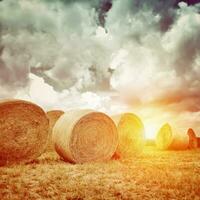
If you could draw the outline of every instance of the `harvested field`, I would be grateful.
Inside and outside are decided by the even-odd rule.
[[[25,165],[5,167],[0,168],[0,200],[13,199],[11,200],[20,199],[94,199],[148,199],[200,199],[200,150],[182,151],[160,151],[156,150],[151,147],[146,147],[145,151],[140,155],[128,160],[115,160],[104,163],[78,164],[75,165],[66,163],[59,159],[56,153],[50,152],[44,154],[33,162]]]

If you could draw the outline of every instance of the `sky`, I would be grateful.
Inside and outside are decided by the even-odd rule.
[[[168,122],[182,133],[191,127],[200,135],[200,5],[199,1],[155,0],[71,0],[1,0],[0,5],[0,98],[19,98],[35,102],[46,110],[57,109],[67,110],[77,108],[90,108],[110,114],[115,114],[123,112],[133,112],[139,115],[143,121],[148,133],[148,137],[153,137],[161,125]]]

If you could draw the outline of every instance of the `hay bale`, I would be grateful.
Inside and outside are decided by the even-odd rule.
[[[156,145],[158,149],[163,150],[184,150],[188,148],[189,142],[189,137],[185,134],[180,134],[178,133],[174,130],[172,130],[172,127],[167,123],[168,124],[164,124],[159,131],[156,138]]]
[[[60,117],[60,116],[64,114],[64,112],[60,110],[53,110],[49,111],[46,113],[49,120],[49,137],[48,144],[46,150],[47,151],[52,151],[54,150],[54,146],[52,140],[52,131],[54,126],[56,122]]]
[[[194,149],[198,148],[198,138],[197,138],[195,133],[193,129],[189,128],[191,129],[188,129],[187,133],[189,138],[189,149]]]
[[[198,148],[200,148],[200,137],[197,137],[197,142],[198,146],[197,144]]]
[[[117,148],[117,150],[114,156],[114,158],[128,157],[133,156],[136,154],[137,154],[143,150],[145,144],[144,133],[144,126],[142,122],[139,117],[134,114],[130,113],[124,113],[124,114],[113,116],[112,118],[115,123],[117,127],[119,138],[119,144]]]
[[[167,123],[168,124],[164,124],[159,131],[156,137],[156,144],[157,148],[161,150],[165,150],[168,149],[168,148],[172,142],[173,138],[172,130],[171,126]]]
[[[46,115],[44,111],[38,106],[32,103],[26,101],[20,100],[5,100],[0,102],[0,165],[12,164],[23,163],[28,162],[36,158],[41,155],[44,151],[47,143],[48,133],[48,120]]]
[[[73,110],[68,112],[67,112],[59,118],[55,125],[53,129],[53,137],[52,135],[54,145],[57,152],[64,160],[74,163],[82,163],[96,161],[106,161],[110,159],[113,155],[117,147],[118,143],[118,136],[116,127],[112,119],[103,113],[86,110]]]

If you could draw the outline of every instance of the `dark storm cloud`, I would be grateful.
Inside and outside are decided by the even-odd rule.
[[[112,7],[112,0],[103,0],[100,2],[99,11],[99,22],[103,27],[105,26],[105,22],[107,14],[107,13]]]

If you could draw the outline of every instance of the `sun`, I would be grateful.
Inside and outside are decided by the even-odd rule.
[[[167,123],[172,124],[175,122],[177,117],[169,110],[161,105],[146,105],[142,106],[138,106],[137,108],[134,108],[133,112],[138,114],[140,117],[143,123],[145,131],[145,139],[155,140],[157,136],[157,134],[162,126]]]
[[[145,124],[145,138],[148,139],[155,139],[156,137],[157,131],[158,133],[159,126],[157,124],[153,124],[147,123],[149,124]]]

